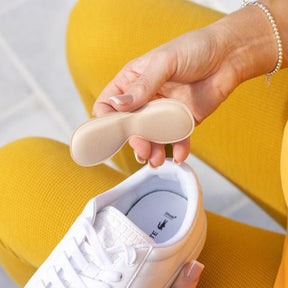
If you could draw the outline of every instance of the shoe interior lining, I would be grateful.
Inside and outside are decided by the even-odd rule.
[[[180,228],[186,215],[187,207],[187,201],[186,194],[177,177],[173,178],[170,173],[169,177],[154,175],[144,179],[142,183],[138,183],[136,186],[131,185],[123,196],[115,202],[112,205],[123,213],[133,222],[157,243],[162,243],[166,242],[174,236]]]
[[[185,217],[187,206],[187,200],[182,196],[174,192],[161,190],[159,191],[153,191],[140,198],[131,208],[126,215],[134,223],[143,231],[157,243],[162,243],[166,242],[173,237],[177,233],[181,226]]]

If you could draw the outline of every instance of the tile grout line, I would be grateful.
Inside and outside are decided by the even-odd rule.
[[[58,111],[43,90],[38,84],[33,76],[14,52],[0,33],[0,46],[11,61],[17,70],[26,82],[27,85],[32,89],[33,93],[32,93],[39,102],[43,104],[47,111],[56,121],[67,135],[69,138],[73,130],[63,117]]]
[[[241,208],[243,207],[251,201],[246,197],[243,195],[240,200],[235,201],[234,203],[225,208],[220,211],[219,210],[219,214],[224,215],[222,216],[230,217],[230,216]]]
[[[0,8],[0,15],[1,15],[11,10],[16,8],[26,2],[30,0],[15,0],[17,1],[13,1],[13,2],[3,6],[4,7]]]
[[[215,0],[210,1],[212,0],[208,0],[208,7],[209,7],[213,6],[214,8],[215,9],[219,11],[221,11],[225,13],[228,13],[226,8],[224,4],[223,6],[223,3],[219,3],[222,1],[216,1],[216,5],[214,1]]]
[[[203,2],[203,0],[196,0],[196,4],[197,3],[203,6],[205,6],[221,12],[224,13],[228,14],[234,11],[235,10],[239,9],[241,5],[241,1],[240,0],[239,7],[235,5],[236,6],[235,8],[231,10],[232,9],[227,9],[227,7],[224,3],[223,5],[223,1],[207,0]],[[194,2],[195,0],[189,0],[190,2]]]
[[[14,106],[7,109],[6,110],[4,113],[2,111],[0,117],[0,121],[7,118],[16,113],[20,110],[28,103],[33,99],[35,99],[35,97],[32,92],[32,94],[24,99],[16,103]]]

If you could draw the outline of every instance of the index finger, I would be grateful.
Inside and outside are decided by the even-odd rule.
[[[122,94],[123,92],[121,88],[115,84],[115,80],[113,79],[103,90],[100,94],[93,106],[92,110],[92,114],[96,117],[102,116],[109,113],[116,112],[116,110],[111,106],[107,100],[112,96]]]
[[[108,84],[102,91],[100,94],[93,107],[92,114],[95,116],[101,116],[112,112],[116,112],[109,99],[113,96],[121,95],[126,92],[135,80],[139,77],[139,73],[134,70],[133,66],[136,60],[132,60],[126,64]]]

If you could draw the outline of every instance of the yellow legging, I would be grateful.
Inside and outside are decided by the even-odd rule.
[[[40,138],[25,138],[0,148],[0,262],[7,272],[19,285],[23,286],[59,241],[90,198],[114,186],[138,168],[133,155],[126,145],[113,160],[121,167],[122,173],[118,172],[104,165],[88,168],[79,167],[70,158],[68,146],[50,139]],[[280,158],[283,129],[288,117],[287,107],[288,91],[287,71],[282,71],[272,79],[273,87],[267,88],[263,79],[255,79],[239,87],[228,100],[194,132],[191,141],[191,151],[207,162],[240,187],[279,222],[285,225],[286,217],[286,208],[280,176]],[[222,14],[186,1],[176,0],[80,0],[73,10],[69,21],[67,37],[67,52],[69,66],[74,80],[89,114],[98,94],[126,62],[163,43],[187,31],[201,27],[217,20]],[[213,214],[208,212],[208,239],[199,260],[207,266],[202,275],[199,287],[212,288],[269,288],[273,287],[281,259],[284,236],[279,234],[255,228]],[[282,282],[277,287],[285,287]]]

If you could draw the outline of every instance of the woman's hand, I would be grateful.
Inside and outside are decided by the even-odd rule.
[[[271,25],[263,13],[252,8],[248,7],[234,13],[207,27],[184,34],[165,44],[154,49],[140,57],[133,60],[126,65],[106,87],[99,96],[93,108],[93,115],[98,116],[117,111],[133,111],[148,102],[158,98],[173,98],[183,102],[191,111],[197,125],[214,111],[240,83],[255,76],[269,72],[273,69],[277,59],[277,50]],[[140,138],[132,138],[129,142],[135,152],[136,159],[140,162],[148,159],[151,166],[156,167],[162,164],[165,158],[164,145],[152,143]],[[184,161],[188,155],[190,150],[189,139],[173,144],[173,159],[178,163]]]
[[[184,103],[191,111],[196,123],[200,123],[203,119],[213,112],[234,88],[238,83],[238,77],[225,54],[224,47],[219,47],[219,42],[216,35],[211,28],[204,28],[183,35],[167,43],[128,63],[116,76],[103,91],[98,98],[94,106],[93,113],[96,116],[117,111],[132,111],[140,107],[149,101],[159,98],[174,98]],[[148,160],[151,166],[156,167],[162,164],[165,158],[164,145],[152,143],[140,138],[134,138],[129,141],[139,161]],[[189,139],[173,144],[173,157],[176,162],[183,162],[189,154]]]
[[[193,261],[190,263],[186,263],[176,280],[171,288],[196,288],[202,271],[204,269],[204,265],[200,263],[197,261]]]

